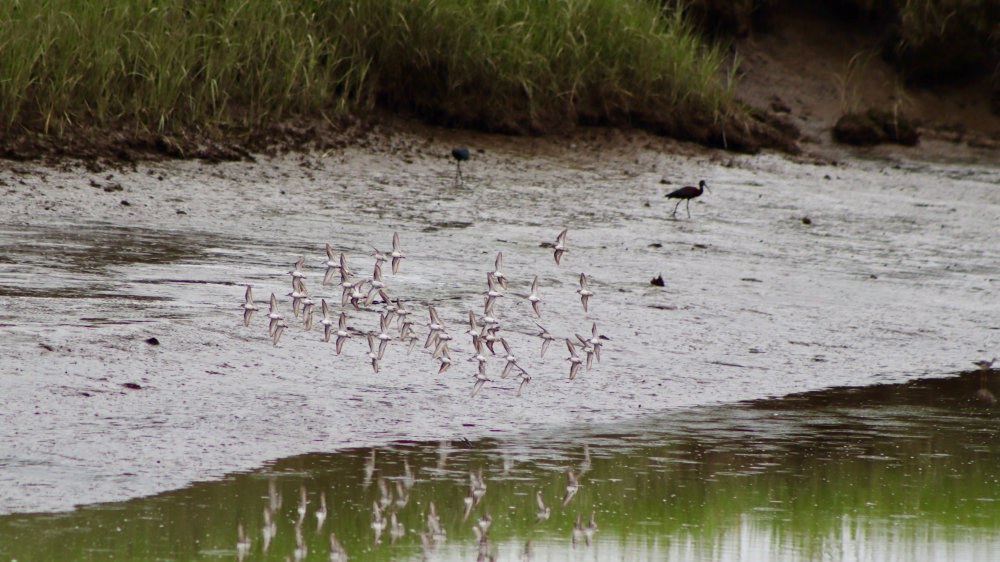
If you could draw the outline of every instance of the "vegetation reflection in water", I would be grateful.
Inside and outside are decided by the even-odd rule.
[[[899,385],[831,390],[739,405],[692,409],[625,424],[583,428],[504,441],[401,443],[389,447],[300,456],[277,461],[261,470],[129,502],[81,507],[72,513],[13,515],[0,518],[0,556],[16,559],[331,559],[332,538],[351,559],[631,559],[850,559],[854,560],[983,559],[1000,550],[1000,444],[996,402],[986,382],[998,372],[984,371]],[[441,523],[437,534],[428,520],[432,502]],[[238,543],[238,527],[245,528],[246,542]]]

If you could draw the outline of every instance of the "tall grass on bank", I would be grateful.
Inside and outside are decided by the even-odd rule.
[[[704,45],[676,12],[663,12],[656,4],[639,1],[593,0],[419,1],[391,0],[362,4],[366,12],[343,10],[337,22],[348,42],[373,55],[374,89],[380,103],[393,107],[405,107],[443,120],[501,129],[545,129],[580,118],[597,121],[614,120],[638,113],[670,118],[670,112],[690,104],[715,112],[727,97],[717,78],[724,54]]]
[[[500,130],[543,130],[583,121],[612,122],[638,116],[669,121],[676,112],[694,109],[710,114],[730,110],[730,97],[718,76],[724,53],[702,43],[678,14],[641,0],[185,0],[10,0],[0,4],[0,130],[60,134],[67,126],[95,124],[132,127],[145,131],[251,129],[293,116],[322,117],[346,110],[361,112],[376,106],[409,110],[433,120]]]
[[[131,0],[127,1],[49,0],[34,2],[8,2],[0,4],[0,111],[6,127],[21,125],[57,134],[62,126],[80,121],[104,124],[120,121],[153,130],[216,124],[250,125],[289,114],[318,112],[336,102],[358,99],[362,61],[342,59],[345,50],[337,35],[323,31],[317,20],[316,2],[288,2]]]

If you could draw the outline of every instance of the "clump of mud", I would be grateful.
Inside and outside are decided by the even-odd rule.
[[[833,136],[838,142],[861,146],[869,146],[885,143],[896,143],[907,146],[914,146],[918,144],[920,135],[914,123],[903,115],[873,108],[865,112],[857,113],[847,113],[838,120],[833,129]]]

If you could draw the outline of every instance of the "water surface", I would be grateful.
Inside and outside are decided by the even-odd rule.
[[[351,558],[466,560],[482,555],[501,559],[756,560],[897,560],[986,559],[1000,547],[1000,420],[992,392],[997,389],[995,372],[974,372],[952,378],[822,391],[729,406],[693,408],[625,423],[601,424],[478,441],[399,442],[387,446],[302,455],[271,462],[260,469],[150,497],[118,503],[90,505],[59,515],[10,515],[0,519],[0,555],[17,559],[209,559],[245,556],[249,559],[328,558],[331,533]],[[430,535],[427,520],[433,502],[444,535]],[[238,553],[236,528],[242,524],[250,545]],[[540,496],[549,516],[541,515],[536,496]],[[473,532],[489,518],[485,534]],[[472,490],[481,473],[481,494]]]

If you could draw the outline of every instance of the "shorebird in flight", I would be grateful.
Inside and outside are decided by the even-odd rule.
[[[593,353],[599,363],[600,361],[600,350],[603,343],[602,339],[607,339],[607,338],[598,334],[596,323],[595,321],[592,325],[592,336],[589,338],[585,338],[576,333],[575,335],[584,345],[588,345],[593,348]]]
[[[303,326],[305,331],[311,331],[313,320],[313,311],[315,303],[310,297],[306,296],[303,300],[302,314],[303,320]]]
[[[394,232],[392,242],[392,251],[389,256],[391,259],[391,269],[394,276],[397,273],[400,261],[406,257],[402,251],[400,245],[398,233]]]
[[[492,379],[488,379],[484,372],[478,370],[475,378],[476,378],[471,396],[475,397],[482,388],[486,382],[490,382]]]
[[[493,273],[494,277],[504,290],[508,289],[507,288],[507,281],[506,277],[502,271],[502,252],[498,252],[495,262],[495,270],[491,273]]]
[[[322,264],[327,268],[321,285],[327,285],[333,278],[334,273],[340,271],[341,266],[336,257],[333,249],[328,242],[326,248],[327,259]]]
[[[557,265],[559,266],[562,255],[569,252],[566,242],[566,237],[568,229],[564,229],[557,237],[555,244],[553,245],[554,253],[554,258]]]
[[[378,358],[382,359],[386,348],[388,344],[393,338],[389,333],[391,320],[390,317],[384,315],[380,315],[380,331],[376,336],[379,341],[378,354]]]
[[[375,246],[371,246],[373,251],[370,256],[374,257],[377,266],[381,264],[389,261],[390,257],[386,254],[378,250]]]
[[[484,307],[484,313],[482,319],[484,328],[489,329],[494,329],[499,325],[499,321],[493,314],[494,307],[496,302],[495,300],[491,302],[488,299]]]
[[[245,326],[249,326],[252,314],[260,309],[254,302],[251,288],[248,284],[245,294],[245,301],[241,306],[244,310],[243,319]]]
[[[429,332],[427,339],[424,345],[424,348],[428,348],[433,344],[437,343],[439,334],[446,330],[433,306],[428,306],[428,310],[430,318],[430,323],[428,324]]]
[[[276,297],[274,293],[272,293],[270,299],[269,308],[270,306],[269,312],[266,316],[270,319],[269,326],[269,335],[273,337],[279,322],[283,320],[283,316],[279,314],[279,309]]]
[[[341,283],[347,282],[350,278],[354,276],[353,270],[348,266],[345,255],[341,252],[339,262],[340,266],[339,268],[341,275]]]
[[[580,296],[584,311],[588,312],[588,299],[594,295],[592,289],[591,291],[585,273],[580,273],[580,288],[576,291]]]
[[[588,371],[591,369],[593,360],[595,355],[595,348],[589,344],[588,340],[582,337],[578,334],[574,335],[581,341],[582,348],[586,355],[585,366]]]
[[[409,320],[409,316],[413,313],[410,309],[406,308],[403,301],[397,297],[395,300],[396,309],[396,313],[399,319],[398,323],[402,331],[402,325],[409,323],[412,326],[412,322]]]
[[[538,278],[536,275],[531,285],[530,292],[527,298],[536,314],[536,316],[540,317],[539,303],[543,302],[538,291]]]
[[[483,293],[486,297],[486,307],[491,307],[496,300],[505,296],[498,286],[499,284],[491,271],[487,275],[488,290]]]
[[[375,373],[379,373],[379,363],[380,357],[377,350],[377,346],[374,339],[374,335],[370,334],[366,334],[369,347],[369,351],[367,355],[371,361],[372,367]]]
[[[292,282],[293,288],[292,292],[285,295],[292,297],[293,313],[296,318],[299,316],[302,304],[302,299],[308,296],[308,292],[305,288],[304,281],[300,278],[293,278]]]
[[[468,361],[478,361],[478,377],[485,379],[486,373],[486,364],[488,359],[484,354],[482,340],[477,340],[475,347],[475,354]]]
[[[485,325],[479,339],[488,349],[493,356],[495,353],[494,344],[500,339],[497,335],[499,328],[498,326],[488,327]]]
[[[518,365],[517,364],[517,358],[513,353],[509,345],[505,339],[501,338],[499,340],[506,353],[503,359],[507,362],[506,363],[502,372],[501,378],[506,378],[512,369],[516,367],[518,369],[523,372],[525,370]]]
[[[535,322],[536,326],[541,330],[536,336],[541,338],[542,340],[541,350],[540,357],[544,357],[544,355],[548,347],[550,342],[554,341],[558,339],[553,336],[541,325],[537,322]]]
[[[350,338],[351,336],[347,328],[346,313],[341,312],[336,333],[336,352],[338,355],[341,353],[345,340]]]
[[[572,380],[576,377],[580,369],[583,360],[579,357],[573,344],[569,339],[566,339],[566,345],[571,355],[565,359],[570,362],[570,368],[569,379]]]
[[[436,356],[440,363],[438,374],[442,374],[450,368],[452,364],[452,361],[447,345],[445,345],[440,348],[440,353]]]
[[[324,329],[324,341],[329,342],[333,333],[334,325],[334,320],[330,317],[327,303],[326,303],[325,299],[321,299],[321,309],[323,317],[320,322]]]
[[[520,370],[521,382],[518,388],[517,396],[520,397],[524,387],[531,381],[531,378],[527,371],[519,367]]]
[[[302,268],[304,267],[305,261],[305,257],[303,256],[298,260],[294,263],[293,270],[286,273],[292,276],[294,282],[295,279],[304,279],[306,276]]]
[[[273,341],[273,345],[276,346],[284,330],[287,326],[283,319],[280,319],[276,321],[274,330],[272,334]]]
[[[383,298],[387,303],[389,302],[383,290],[386,286],[383,279],[381,267],[377,263],[374,267],[373,275],[372,279],[369,283],[370,287],[365,299],[365,306],[370,307],[376,295],[382,292]]]

